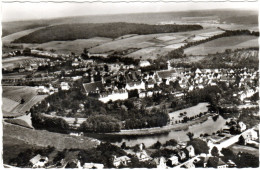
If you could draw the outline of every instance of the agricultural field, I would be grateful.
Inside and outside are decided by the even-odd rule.
[[[206,29],[195,31],[184,32],[174,33],[152,34],[146,35],[136,35],[128,38],[115,40],[103,44],[89,49],[90,54],[91,53],[110,53],[114,51],[124,51],[128,49],[137,49],[137,50],[131,53],[126,55],[126,57],[140,58],[142,55],[142,59],[146,59],[151,56],[151,59],[155,59],[159,53],[159,55],[164,55],[168,53],[168,52],[177,48],[183,45],[184,45],[184,41],[189,39],[190,37],[205,33],[206,34],[216,33],[219,30],[215,28],[209,28],[211,29]]]
[[[199,45],[190,47],[184,50],[184,53],[187,55],[206,55],[210,54],[221,53],[225,51],[227,49],[236,49],[252,47],[258,47],[258,37],[254,36],[243,36],[222,37]]]
[[[127,57],[137,59],[141,59],[145,60],[150,59],[152,60],[157,58],[159,56],[157,55],[162,55],[163,53],[162,48],[158,47],[147,47],[149,48],[144,48],[136,51],[125,56]]]
[[[204,59],[206,57],[204,56],[189,56],[182,58],[172,59],[171,62],[176,64],[179,63],[193,63],[198,62]]]
[[[85,39],[79,39],[72,41],[53,41],[41,44],[26,44],[25,46],[27,47],[36,49],[37,48],[41,48],[48,51],[53,50],[51,49],[55,50],[55,53],[60,54],[69,54],[72,52],[79,55],[82,53],[84,48],[88,48],[86,49],[92,48],[96,46],[101,45],[104,43],[106,43],[112,41],[112,39],[103,37],[93,37],[95,38]]]
[[[7,68],[13,68],[11,69],[19,67],[19,65],[29,65],[33,63],[40,63],[44,61],[46,61],[46,59],[33,57],[25,56],[17,56],[19,57],[3,58],[2,61],[2,68],[6,69]]]
[[[38,95],[37,93],[37,89],[33,87],[19,86],[3,86],[3,94],[2,92],[3,100],[3,104],[2,108],[3,116],[6,117],[16,117],[22,115],[24,115],[26,111],[29,111],[32,106],[41,101],[46,97],[48,96],[46,95]]]

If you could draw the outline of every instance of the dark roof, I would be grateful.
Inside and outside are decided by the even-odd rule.
[[[98,87],[99,90],[103,89],[103,86],[101,81],[97,81],[99,82],[89,83],[87,83],[83,84],[84,90],[85,88],[86,93],[95,92]]]
[[[157,72],[158,76],[161,78],[167,78],[173,76],[174,72],[175,73],[177,72],[174,70],[170,70],[168,71],[161,71]]]

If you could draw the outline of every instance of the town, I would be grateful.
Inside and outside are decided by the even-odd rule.
[[[244,29],[236,29],[232,23],[226,27],[227,23],[210,16],[202,23],[199,18],[194,17],[195,24],[189,21],[189,17],[182,17],[187,23],[183,25],[160,20],[160,24],[151,25],[127,23],[83,24],[74,29],[65,24],[63,28],[56,25],[47,26],[44,30],[40,27],[22,36],[14,35],[3,37],[2,74],[3,156],[3,163],[5,168],[75,168],[86,169],[131,168],[158,168],[162,169],[177,168],[255,168],[259,167],[259,51],[258,43],[259,32],[249,26]],[[82,28],[86,28],[87,33],[91,28],[93,32],[85,37],[85,33],[81,36],[91,42],[79,46],[76,51],[59,47],[67,43],[76,43],[81,37],[71,41],[68,33],[57,40],[52,38],[59,38],[59,31],[52,37],[45,36],[42,40],[36,36],[47,35],[50,28],[53,32],[67,27],[71,31],[77,31],[73,36],[79,36]],[[119,32],[115,36],[108,30],[106,35],[103,28],[112,28]],[[59,43],[52,46],[44,46],[42,44],[55,42]],[[92,45],[96,41],[101,44]],[[118,24],[122,30],[117,30]],[[68,36],[68,40],[64,40]]]

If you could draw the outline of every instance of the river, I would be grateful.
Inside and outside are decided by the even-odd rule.
[[[190,132],[194,133],[194,137],[198,137],[201,135],[199,134],[204,134],[206,133],[210,135],[214,132],[218,131],[219,130],[225,126],[226,121],[223,117],[219,116],[217,120],[215,121],[211,118],[213,117],[208,117],[208,119],[202,123],[190,126],[187,130],[175,131],[173,130],[168,133],[164,134],[159,134],[148,136],[111,136],[101,135],[103,136],[97,135],[91,135],[91,136],[99,139],[102,141],[106,141],[110,142],[119,146],[124,142],[125,142],[127,146],[133,146],[137,144],[144,143],[146,147],[148,147],[159,141],[163,144],[167,141],[171,139],[174,139],[178,141],[185,141],[189,140],[187,135],[185,135],[189,132]]]

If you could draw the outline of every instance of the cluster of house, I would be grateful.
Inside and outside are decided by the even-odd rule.
[[[31,54],[45,56],[53,58],[58,58],[59,55],[57,54],[46,51],[34,50],[35,49],[31,50]]]
[[[213,86],[217,85],[217,82],[234,83],[238,77],[240,80],[239,86],[249,83],[253,83],[254,80],[258,78],[258,72],[251,69],[197,69],[193,72],[191,69],[183,68],[172,68],[168,61],[168,70],[163,70],[152,72],[141,72],[141,70],[137,68],[127,69],[124,68],[122,64],[113,64],[109,65],[109,76],[106,76],[108,72],[100,71],[102,81],[92,81],[92,77],[94,77],[96,73],[87,73],[87,76],[91,77],[91,82],[83,84],[87,95],[95,94],[95,95],[100,101],[105,102],[119,100],[124,100],[128,98],[128,92],[132,90],[137,90],[138,92],[139,98],[150,97],[154,94],[161,93],[160,85],[163,84],[170,86],[172,81],[173,82],[177,81],[181,88],[177,92],[175,88],[171,93],[178,97],[183,96],[182,90],[191,91],[197,89],[201,89],[209,85]],[[240,98],[245,98],[253,95],[256,91],[248,90],[245,95],[244,93],[239,94]],[[142,61],[140,63],[140,67],[149,66],[149,62]],[[108,78],[111,83],[105,83]]]
[[[226,148],[240,140],[239,138],[244,138],[244,145],[253,144],[257,143],[259,148],[258,134],[256,131],[257,127],[246,130],[246,126],[243,122],[239,122],[238,125],[241,129],[240,128],[241,134],[239,135],[222,135],[223,131],[221,134],[205,137],[200,137],[200,139],[206,142],[208,147],[209,147],[208,154],[202,153],[196,155],[194,147],[192,145],[188,145],[188,142],[180,142],[175,146],[163,146],[165,149],[173,151],[171,156],[168,157],[160,156],[153,158],[147,152],[152,150],[148,149],[145,149],[143,144],[140,144],[136,150],[132,149],[123,149],[127,154],[117,157],[116,155],[112,155],[112,164],[117,168],[122,167],[127,167],[131,163],[132,157],[136,158],[141,162],[152,161],[156,163],[157,168],[161,169],[165,169],[174,167],[189,168],[202,167],[225,168],[236,167],[236,164],[231,160],[222,160],[222,156],[223,156],[221,152],[222,148]],[[68,160],[62,159],[59,166],[65,168],[69,166],[70,167],[89,169],[100,169],[104,168],[104,165],[100,163],[85,163],[82,165],[78,159],[72,159]],[[47,167],[48,163],[48,157],[42,156],[38,154],[30,160],[30,162],[33,168],[40,168]],[[212,155],[211,151],[215,146],[218,150],[218,156]]]

